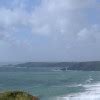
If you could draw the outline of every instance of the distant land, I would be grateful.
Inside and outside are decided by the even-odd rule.
[[[3,65],[0,67],[19,67],[23,68],[24,67],[28,68],[37,67],[45,67],[58,68],[62,68],[60,69],[65,68],[68,70],[75,70],[90,71],[100,71],[100,61],[90,61],[86,62],[30,62],[17,64],[13,65],[15,64]]]

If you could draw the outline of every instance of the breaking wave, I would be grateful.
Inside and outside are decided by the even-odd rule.
[[[73,94],[65,96],[55,98],[57,99],[55,100],[100,100],[100,83],[95,83],[97,84],[91,84],[82,86],[87,90],[85,92]]]

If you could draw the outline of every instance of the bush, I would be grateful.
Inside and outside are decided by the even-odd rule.
[[[38,100],[38,98],[34,96],[28,94],[24,92],[16,91],[12,92],[5,92],[0,94],[0,100]]]

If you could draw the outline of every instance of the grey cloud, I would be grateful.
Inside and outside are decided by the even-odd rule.
[[[100,25],[94,25],[88,28],[85,28],[78,33],[78,37],[80,41],[86,41],[84,42],[88,41],[86,42],[96,43],[99,39],[100,41]]]
[[[0,32],[0,37],[3,39],[4,36],[8,36],[7,40],[9,41],[13,41],[17,42],[20,41],[19,44],[26,45],[27,43],[18,39],[13,37],[17,32],[15,31],[20,31],[20,27],[29,27],[29,30],[31,30],[33,36],[33,40],[36,33],[37,36],[41,35],[49,37],[50,37],[50,46],[44,45],[41,47],[37,47],[37,43],[36,46],[31,44],[31,48],[30,46],[27,51],[24,52],[21,58],[21,60],[24,56],[23,55],[25,54],[27,58],[33,58],[34,54],[41,55],[42,55],[44,59],[46,58],[51,59],[57,59],[61,60],[62,59],[70,60],[72,59],[77,60],[81,58],[81,60],[90,58],[89,59],[94,56],[96,59],[96,57],[93,53],[93,56],[91,56],[92,52],[95,51],[96,48],[99,48],[98,50],[100,49],[99,45],[100,41],[99,40],[99,35],[100,31],[99,29],[99,25],[92,25],[89,23],[88,22],[88,16],[87,18],[88,9],[98,9],[96,0],[41,0],[41,4],[34,9],[32,9],[30,13],[26,10],[24,8],[24,4],[18,8],[17,5],[19,2],[15,3],[16,7],[12,9],[0,8],[0,18],[0,26],[4,33]],[[18,49],[18,51],[14,50],[18,53],[19,52],[23,52],[24,46],[22,50],[20,50],[21,45],[18,47],[16,46],[16,42],[15,44],[15,48],[17,47]],[[57,55],[54,57],[50,55],[49,55],[50,49],[54,55]],[[33,49],[35,48],[39,49],[38,51]],[[37,56],[36,55],[37,59],[41,59]],[[88,52],[92,49],[91,53]],[[20,57],[20,53],[18,57],[19,59]],[[48,53],[48,57],[46,56]],[[84,50],[82,49],[87,48]],[[30,42],[30,41],[31,40],[27,41]],[[27,46],[25,47],[26,49],[27,47]],[[43,55],[44,53],[44,57]],[[83,59],[82,57],[83,55]]]

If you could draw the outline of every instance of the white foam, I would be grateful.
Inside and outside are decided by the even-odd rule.
[[[85,85],[83,86],[86,90],[86,92],[74,94],[69,95],[61,97],[57,97],[57,99],[55,100],[100,100],[100,83],[96,83],[96,84]]]

